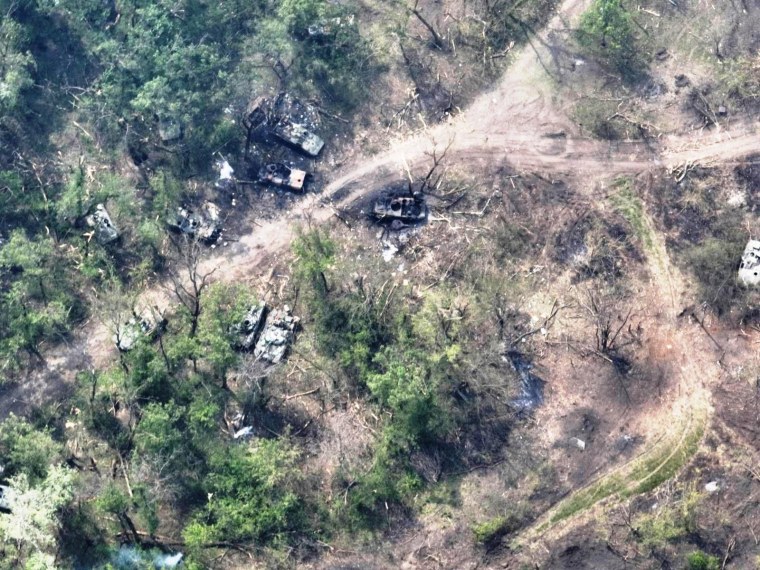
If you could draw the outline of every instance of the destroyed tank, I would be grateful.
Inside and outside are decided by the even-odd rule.
[[[746,286],[751,287],[755,287],[760,285],[760,240],[750,240],[745,248],[740,265],[738,275],[741,282]]]
[[[379,220],[398,220],[403,222],[412,223],[423,221],[427,217],[428,211],[424,199],[418,195],[399,195],[389,194],[378,199],[373,206],[372,215]]]
[[[94,236],[98,244],[105,245],[118,239],[120,235],[118,231],[114,226],[108,213],[103,204],[97,204],[94,211],[85,218],[86,224],[93,229]]]
[[[271,163],[261,168],[258,174],[258,180],[262,183],[288,188],[298,192],[303,191],[305,181],[307,174],[305,171],[291,168],[281,163]]]
[[[285,355],[289,346],[293,341],[296,328],[300,320],[298,317],[293,317],[289,306],[285,305],[283,309],[273,311],[268,318],[254,350],[254,356],[259,359],[275,364],[279,363]]]
[[[167,225],[173,230],[198,239],[207,243],[212,243],[218,238],[222,228],[219,218],[219,209],[212,203],[206,201],[201,208],[199,213],[182,207],[177,208],[176,213],[167,219]]]
[[[271,131],[272,135],[282,142],[304,152],[310,156],[314,157],[318,156],[324,146],[324,141],[318,136],[309,130],[303,125],[283,119],[274,126]]]
[[[235,346],[241,350],[251,350],[254,346],[263,326],[267,309],[266,304],[261,304],[253,305],[239,324],[234,326],[233,333],[240,337]]]

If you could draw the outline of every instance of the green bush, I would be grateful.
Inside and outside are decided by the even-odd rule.
[[[189,547],[197,549],[208,543],[222,541],[234,543],[250,541],[256,541],[262,544],[286,543],[288,534],[298,529],[302,519],[302,505],[300,499],[293,489],[293,483],[298,478],[297,452],[283,440],[259,440],[250,447],[243,444],[219,450],[212,455],[209,466],[210,470],[203,483],[208,500],[205,506],[198,510],[183,534]]]
[[[678,512],[672,509],[663,509],[662,511],[651,514],[646,514],[639,516],[633,525],[640,541],[645,545],[651,548],[660,548],[668,543],[684,536],[687,531],[685,525]]]
[[[500,516],[478,524],[474,524],[471,528],[476,542],[489,547],[493,546],[506,535],[518,529],[520,525],[519,517],[512,515]]]
[[[63,446],[53,440],[48,430],[39,430],[25,421],[11,414],[4,422],[0,423],[0,455],[6,476],[12,476],[20,474],[25,474],[33,485],[47,477],[49,467],[60,455]]]
[[[701,551],[695,551],[687,556],[687,566],[688,570],[720,570],[721,565],[718,557],[709,555]]]
[[[594,4],[583,15],[576,36],[580,45],[592,55],[607,63],[621,74],[623,80],[634,81],[640,78],[644,71],[646,64],[642,48],[639,44],[636,37],[633,18],[623,0],[595,0]]]

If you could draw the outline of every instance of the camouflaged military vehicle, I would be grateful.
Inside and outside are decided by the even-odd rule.
[[[162,334],[168,322],[158,310],[145,309],[140,311],[133,310],[133,316],[126,322],[118,326],[112,338],[115,345],[122,352],[127,352],[133,348],[140,338],[146,338],[152,340]]]
[[[376,200],[373,206],[372,216],[379,221],[384,220],[397,220],[408,223],[414,223],[423,221],[427,217],[428,209],[423,197],[419,195],[412,195],[387,194]]]
[[[305,171],[291,168],[281,163],[268,164],[261,168],[258,174],[258,180],[262,183],[288,188],[297,192],[302,192],[307,174]]]
[[[197,212],[186,208],[180,207],[167,220],[168,227],[172,230],[198,239],[206,243],[213,243],[218,238],[222,228],[220,220],[219,210],[213,203],[205,202]]]
[[[285,355],[289,346],[293,341],[296,328],[300,320],[298,317],[294,317],[289,306],[285,305],[282,310],[276,310],[271,313],[267,319],[265,326],[259,338],[254,350],[254,356],[259,359],[275,364],[279,363]]]
[[[252,306],[246,314],[242,322],[237,325],[233,328],[233,334],[240,336],[235,346],[240,350],[251,350],[254,346],[264,324],[267,308],[265,304],[261,303]]]
[[[114,226],[108,213],[103,204],[97,204],[94,211],[85,218],[85,222],[89,227],[93,228],[93,233],[96,241],[102,245],[105,245],[118,239],[120,235],[118,231]]]
[[[289,119],[281,119],[271,130],[272,135],[277,139],[286,144],[304,152],[310,156],[314,157],[318,156],[324,146],[324,141],[318,136],[300,124],[291,122]]]

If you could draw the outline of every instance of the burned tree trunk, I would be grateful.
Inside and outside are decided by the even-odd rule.
[[[426,18],[421,13],[418,8],[419,0],[415,0],[414,7],[409,8],[409,12],[416,17],[421,24],[430,32],[434,45],[439,49],[445,49],[445,45],[444,38]]]

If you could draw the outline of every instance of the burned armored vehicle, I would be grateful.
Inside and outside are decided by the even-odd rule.
[[[205,202],[198,212],[182,207],[177,208],[176,212],[170,215],[167,220],[168,227],[172,230],[200,240],[206,243],[213,243],[220,235],[222,228],[220,219],[219,210],[213,203]]]
[[[93,212],[86,216],[85,222],[89,227],[93,228],[93,233],[96,240],[100,245],[105,245],[118,239],[120,235],[118,231],[113,224],[109,215],[103,204],[97,204]]]
[[[410,195],[408,194],[390,193],[382,196],[375,201],[371,214],[377,221],[399,221],[403,223],[412,224],[421,222],[425,220],[428,213],[428,209],[423,196],[419,194]]]
[[[324,141],[318,136],[301,124],[291,122],[289,119],[283,119],[272,128],[271,132],[274,137],[285,144],[302,151],[312,157],[318,156],[324,146]]]
[[[124,323],[118,325],[112,339],[117,348],[122,352],[127,352],[135,347],[140,338],[145,338],[149,340],[153,340],[163,333],[167,325],[167,321],[156,307],[156,309],[133,310],[133,316]]]
[[[254,356],[259,359],[275,364],[279,363],[284,357],[290,344],[293,342],[296,328],[300,320],[298,317],[294,317],[289,306],[285,305],[283,309],[273,311],[267,319],[263,330],[254,349]]]
[[[739,272],[739,278],[744,285],[750,287],[760,286],[760,240],[750,240],[745,248],[740,265]]]
[[[236,339],[235,346],[238,350],[249,350],[253,349],[264,324],[267,308],[265,304],[261,303],[252,306],[246,314],[242,322],[233,327],[232,331],[238,338]]]
[[[297,169],[291,168],[282,163],[272,163],[264,166],[259,170],[258,177],[258,181],[265,184],[269,184],[290,189],[297,192],[302,192],[304,188],[307,172]]]
[[[246,153],[250,145],[252,138],[256,137],[260,139],[279,142],[302,152],[312,157],[317,157],[324,146],[324,141],[311,130],[318,122],[318,113],[314,107],[303,103],[286,93],[281,93],[274,98],[258,97],[249,106],[243,124],[248,132],[246,144]]]
[[[183,134],[183,128],[181,122],[172,117],[164,117],[158,119],[158,131],[161,142],[168,143],[174,142],[182,138]]]

